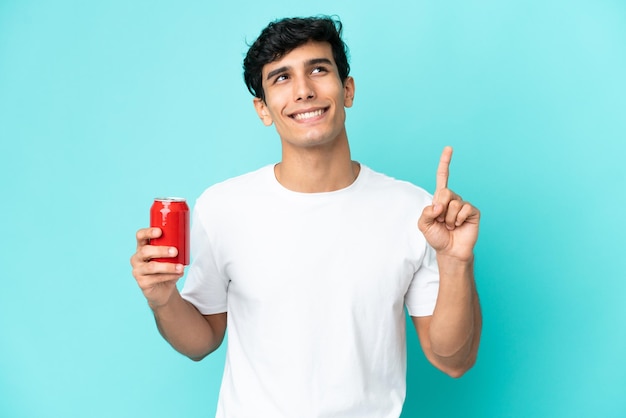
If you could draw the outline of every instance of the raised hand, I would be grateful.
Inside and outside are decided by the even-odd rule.
[[[427,241],[436,251],[438,255],[447,256],[463,261],[470,261],[473,256],[473,251],[478,235],[480,211],[448,188],[449,168],[452,155],[452,148],[448,146],[443,149],[436,176],[436,186],[432,205],[425,207],[417,225],[424,235]]]

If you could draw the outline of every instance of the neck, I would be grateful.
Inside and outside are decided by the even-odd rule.
[[[351,160],[349,147],[346,140],[343,146],[331,150],[320,148],[311,148],[296,150],[287,150],[283,146],[283,159],[274,168],[276,178],[284,187],[290,190],[305,193],[315,193],[335,191],[349,186],[355,181],[360,170],[360,164]]]

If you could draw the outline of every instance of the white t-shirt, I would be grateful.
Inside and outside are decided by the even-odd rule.
[[[194,208],[191,238],[192,262],[181,294],[204,314],[228,312],[228,342],[226,362],[218,404],[217,417],[231,418],[268,417],[276,418],[337,417],[379,418],[400,416],[406,389],[406,329],[404,305],[412,316],[431,316],[436,302],[439,280],[435,254],[417,227],[417,221],[424,207],[431,203],[431,195],[410,183],[391,179],[362,165],[358,178],[348,188],[326,193],[300,193],[287,190],[275,179],[273,166],[266,167],[212,186],[199,197]]]

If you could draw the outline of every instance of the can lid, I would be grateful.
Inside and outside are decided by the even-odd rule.
[[[186,200],[185,198],[179,197],[158,197],[153,200],[157,201],[174,202],[185,202]]]

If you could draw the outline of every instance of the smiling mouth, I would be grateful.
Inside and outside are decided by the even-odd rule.
[[[311,119],[320,116],[328,110],[328,108],[322,108],[324,109],[320,109],[313,111],[299,113],[295,113],[291,115],[290,116],[290,117],[296,120],[301,121]]]

